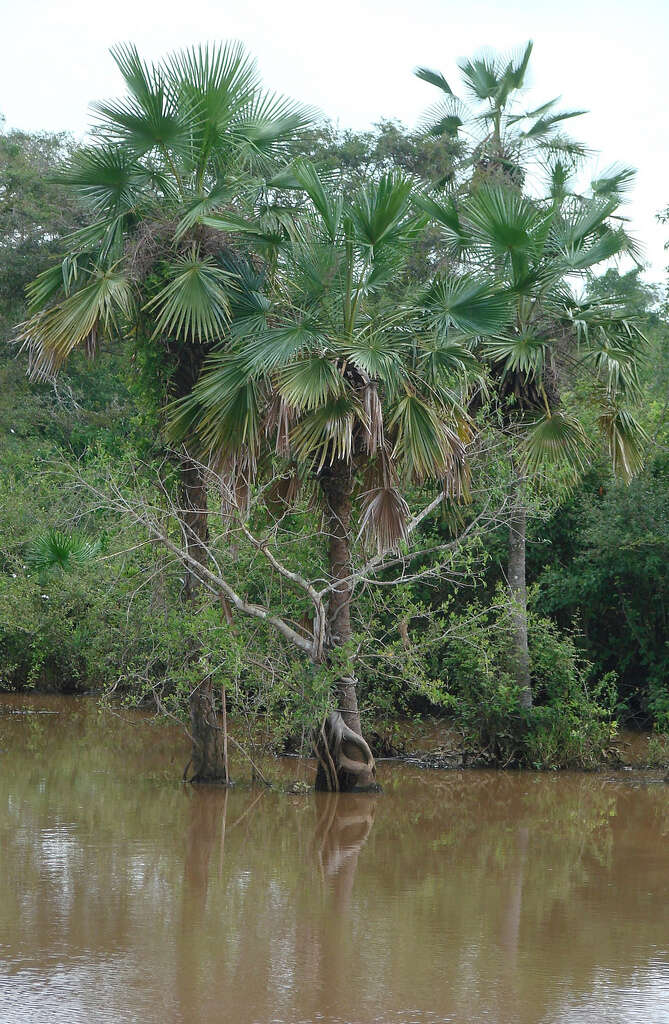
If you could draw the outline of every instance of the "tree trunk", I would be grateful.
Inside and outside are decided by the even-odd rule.
[[[352,637],[350,610],[352,590],[351,581],[351,499],[353,487],[353,472],[349,461],[337,460],[322,471],[320,478],[321,489],[325,500],[325,526],[328,536],[329,567],[331,580],[335,585],[328,602],[326,628],[326,658],[331,659],[334,653],[348,644]],[[343,668],[336,686],[337,711],[330,715],[318,738],[319,764],[316,788],[349,791],[375,787],[375,766],[371,750],[362,735],[357,696],[356,681],[353,671]]]
[[[207,672],[204,678],[192,691],[189,699],[191,723],[193,782],[228,782],[222,729],[219,724],[216,709],[213,674]],[[205,472],[199,464],[184,456],[180,467],[181,479],[182,519],[188,553],[204,566],[208,559],[207,549],[208,537],[207,486]],[[184,599],[192,605],[196,602],[201,586],[196,570],[187,568],[184,584]],[[200,643],[194,642],[189,653],[190,662],[195,665],[201,656]]]
[[[527,514],[524,500],[522,478],[514,466],[514,478],[512,486],[512,508],[509,533],[508,579],[511,601],[511,620],[514,670],[515,680],[520,690],[520,704],[522,708],[528,709],[532,707],[532,696],[528,642],[526,571],[526,522]]]

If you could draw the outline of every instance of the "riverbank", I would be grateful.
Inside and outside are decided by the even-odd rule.
[[[465,748],[461,733],[446,719],[430,716],[371,721],[367,735],[377,763],[402,764],[415,769],[436,771],[473,769],[504,770],[515,768],[512,764],[505,765],[486,751]],[[171,735],[174,745],[174,754],[187,762],[189,754],[187,733],[182,725],[148,707],[131,708],[119,700],[100,700],[99,695],[25,691],[17,693],[0,693],[0,715],[17,714],[38,715],[64,713],[81,706],[101,715],[107,714],[125,720],[131,729],[137,721],[149,723],[166,738]],[[669,737],[647,731],[622,729],[613,736],[599,763],[586,771],[636,771],[660,773],[669,770]],[[274,724],[258,720],[253,727],[232,718],[228,724],[231,733],[253,760],[261,760],[269,776],[273,766],[280,762],[306,764],[315,774],[315,760],[294,750],[277,748]],[[248,778],[250,761],[240,754],[244,766],[243,776]],[[306,780],[297,780],[301,790]]]

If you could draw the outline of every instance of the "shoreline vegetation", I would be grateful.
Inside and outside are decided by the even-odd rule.
[[[566,771],[605,773],[634,771],[669,782],[669,736],[645,729],[622,729],[615,732],[598,760],[586,765],[519,766],[511,762],[502,765],[487,751],[464,748],[462,735],[448,718],[428,716],[367,721],[367,734],[376,762],[405,765],[427,771],[497,770]],[[263,729],[254,721],[252,735],[248,730],[248,722],[228,721],[229,737],[235,737],[237,744],[236,769],[231,778],[231,784],[260,783],[271,789],[296,793],[308,791],[312,788],[301,778],[292,781],[273,777],[272,764],[290,759],[315,771],[318,761],[314,749],[294,750],[289,743],[277,743],[276,723]],[[137,723],[151,722],[158,728],[180,729],[179,723],[157,713],[148,702],[143,705],[130,705],[119,698],[106,699],[100,690],[76,693],[32,688],[15,692],[0,692],[0,718],[5,715],[67,714],[84,704],[90,706],[98,714],[121,715],[132,725],[134,716],[138,714]]]
[[[97,692],[103,702],[149,709],[181,728],[191,747],[186,776],[194,782],[230,783],[229,759],[315,751],[318,789],[347,791],[375,786],[375,760],[397,755],[425,767],[596,768],[669,767],[669,316],[665,289],[644,283],[640,242],[628,231],[625,209],[635,172],[618,164],[588,181],[592,154],[576,132],[580,112],[560,110],[553,101],[528,111],[524,86],[533,44],[514,53],[461,60],[457,84],[428,68],[415,71],[433,102],[416,130],[385,120],[366,132],[339,131],[308,106],[266,92],[253,60],[239,44],[190,48],[151,65],[130,45],[111,52],[127,89],[121,99],[95,104],[96,134],[86,145],[65,135],[0,130],[0,461],[0,694]],[[430,751],[412,747],[422,732],[436,737]],[[637,753],[634,734],[648,736],[644,755]]]

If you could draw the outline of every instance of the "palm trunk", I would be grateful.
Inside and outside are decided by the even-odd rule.
[[[528,709],[532,707],[532,696],[528,642],[526,571],[526,521],[527,515],[523,492],[522,478],[514,466],[514,477],[512,487],[512,507],[509,533],[508,578],[511,601],[511,625],[515,681],[520,689],[520,704],[522,708]]]
[[[328,539],[329,571],[334,588],[328,602],[326,628],[326,657],[332,657],[334,652],[346,646],[352,638],[350,606],[352,593],[351,578],[351,516],[353,481],[352,467],[348,461],[338,460],[321,472],[320,483],[325,502],[325,522]],[[321,736],[322,756],[316,786],[320,789],[337,789],[345,791],[375,786],[375,769],[373,756],[362,734],[355,676],[352,668],[343,667],[336,685],[337,711],[330,716]],[[334,771],[328,771],[328,764],[333,766]]]
[[[192,691],[189,700],[192,744],[191,760],[194,773],[191,782],[228,782],[223,737],[217,718],[213,675],[209,673]],[[208,539],[207,486],[204,468],[185,456],[180,465],[183,510],[182,515],[188,553],[201,565],[205,565],[208,559],[207,549]],[[184,589],[185,600],[192,604],[196,603],[201,586],[196,569],[187,568]],[[200,657],[199,644],[195,643],[188,654],[193,665]]]

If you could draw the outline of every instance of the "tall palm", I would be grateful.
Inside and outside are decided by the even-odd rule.
[[[482,183],[461,203],[422,197],[419,204],[441,227],[444,246],[463,269],[458,286],[436,279],[426,291],[425,304],[432,316],[448,320],[453,303],[487,289],[497,294],[508,310],[503,330],[479,331],[475,346],[478,356],[490,366],[498,414],[517,441],[513,470],[508,574],[514,613],[516,676],[523,706],[531,707],[532,697],[528,651],[525,572],[526,478],[553,472],[559,463],[578,473],[591,455],[591,443],[580,418],[564,409],[560,392],[577,382],[587,391],[581,409],[598,408],[597,423],[606,440],[614,470],[629,478],[640,466],[644,436],[629,407],[638,390],[638,368],[645,342],[639,327],[616,302],[579,300],[573,287],[612,257],[628,252],[635,256],[635,248],[618,221],[620,200],[614,187],[585,199],[566,192],[558,202],[552,189],[544,201],[526,197],[515,187]]]
[[[351,736],[362,737],[352,651],[351,603],[354,586],[351,551],[357,534],[380,551],[397,546],[407,535],[406,485],[431,478],[451,494],[460,492],[465,471],[465,446],[469,429],[462,402],[462,382],[472,358],[462,343],[427,322],[401,289],[403,265],[421,224],[412,213],[410,181],[392,173],[346,197],[329,190],[310,163],[296,160],[291,171],[309,201],[292,239],[282,250],[275,294],[260,323],[257,311],[235,323],[235,343],[212,356],[191,396],[177,406],[173,423],[176,433],[196,429],[207,452],[227,452],[228,464],[253,476],[264,452],[285,461],[297,477],[307,474],[316,484],[324,518],[329,578],[333,584],[324,621],[315,627],[323,639],[314,658],[337,668],[336,703],[325,764],[333,764],[335,774],[322,773],[319,783],[343,789],[373,781],[373,760],[365,744],[365,773],[352,774],[342,757],[341,722]],[[472,303],[476,311],[489,306],[489,327],[499,326],[498,303],[486,293]]]
[[[129,338],[148,357],[137,362],[149,367],[146,387],[161,400],[189,395],[212,346],[227,337],[231,313],[231,283],[238,263],[245,264],[247,246],[270,247],[282,230],[282,214],[269,212],[267,180],[282,164],[290,140],[313,120],[310,110],[262,90],[255,63],[238,43],[178,51],[155,65],[142,61],[133,45],[118,46],[111,52],[127,86],[123,98],[94,104],[93,142],[75,154],[63,181],[87,202],[92,223],[67,238],[64,260],[40,275],[28,290],[32,317],[21,329],[34,376],[51,376],[78,345],[92,353],[101,339]],[[223,778],[224,770],[215,718],[212,681],[197,686],[191,697],[194,768],[199,779]],[[194,557],[203,561],[207,558],[206,478],[200,465],[185,451],[180,463],[183,528]],[[238,234],[241,212],[251,207],[261,217],[252,239]],[[186,597],[195,596],[197,574],[187,573]]]
[[[583,147],[562,134],[565,121],[581,115],[585,111],[557,109],[559,97],[530,110],[524,109],[522,99],[533,45],[530,40],[518,54],[507,56],[486,51],[475,57],[458,62],[465,99],[455,93],[442,73],[424,67],[416,68],[416,76],[437,88],[441,98],[425,113],[422,126],[431,135],[462,139],[469,145],[466,166],[474,167],[475,179],[482,176],[489,182],[522,184],[529,156],[558,158],[568,161],[583,156]]]

